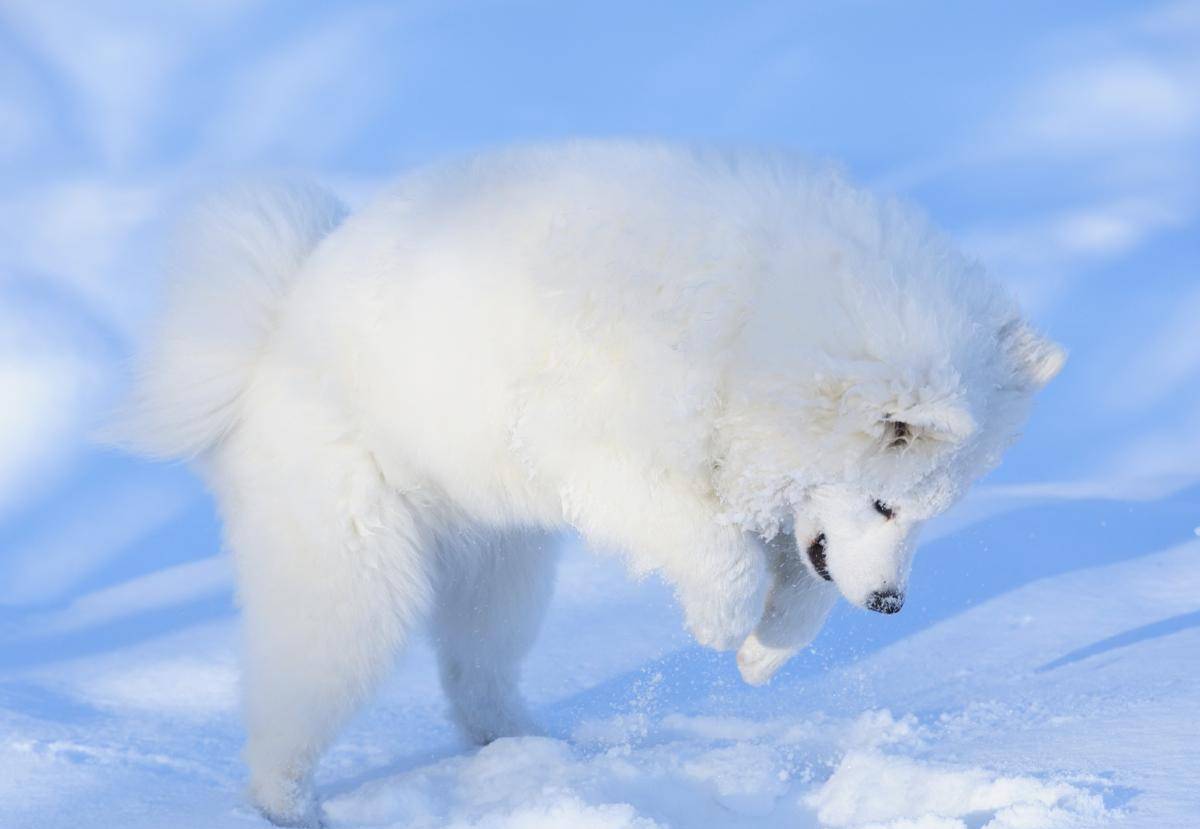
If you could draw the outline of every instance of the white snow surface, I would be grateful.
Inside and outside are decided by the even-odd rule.
[[[1035,581],[926,628],[859,660],[816,672],[786,671],[764,690],[739,685],[728,659],[689,646],[660,584],[627,582],[615,564],[568,546],[557,600],[524,682],[548,735],[500,740],[480,750],[460,745],[443,719],[429,651],[418,643],[370,710],[357,720],[323,765],[318,781],[332,827],[591,827],[812,826],[902,829],[1000,829],[1109,826],[1184,827],[1200,812],[1200,727],[1181,713],[1194,708],[1200,681],[1200,542],[1189,541],[1161,552]],[[235,827],[261,825],[241,799],[233,624],[224,620],[198,624],[130,647],[5,673],[2,680],[4,736],[0,752],[0,826]],[[177,594],[174,579],[154,589]]]

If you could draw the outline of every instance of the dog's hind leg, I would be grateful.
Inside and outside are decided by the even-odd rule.
[[[451,716],[467,738],[480,745],[501,737],[536,733],[518,689],[520,663],[535,640],[551,595],[555,568],[556,540],[537,532],[510,530],[462,534],[442,541],[433,618],[433,636],[438,655],[442,685],[449,702]]]
[[[758,685],[765,683],[794,655],[813,641],[821,629],[838,596],[838,591],[829,583],[814,576],[802,562],[793,535],[781,533],[766,546],[772,573],[772,582],[763,616],[756,628],[738,650],[737,660],[740,673],[747,684]]]
[[[256,408],[220,448],[209,470],[225,516],[229,543],[235,558],[243,616],[243,704],[248,737],[245,755],[250,771],[250,794],[257,808],[279,825],[319,826],[321,818],[311,785],[312,772],[321,754],[392,662],[394,654],[423,615],[431,592],[427,570],[431,555],[410,504],[385,483],[371,455],[355,444],[317,404],[282,400]]]

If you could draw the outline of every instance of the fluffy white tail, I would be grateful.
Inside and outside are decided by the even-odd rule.
[[[216,444],[238,421],[240,398],[249,383],[261,349],[273,326],[280,301],[312,249],[345,218],[345,209],[335,196],[316,186],[295,184],[245,185],[203,203],[183,227],[170,278],[167,308],[152,344],[139,361],[134,390],[129,403],[105,437],[130,449],[157,458],[186,458],[196,456]]]

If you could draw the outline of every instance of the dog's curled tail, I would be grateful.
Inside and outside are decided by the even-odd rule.
[[[274,325],[280,302],[311,252],[342,220],[347,212],[336,196],[312,184],[274,182],[242,185],[202,202],[181,226],[167,290],[167,306],[156,336],[136,364],[133,391],[126,405],[100,437],[142,455],[165,459],[195,457],[215,445],[238,422],[241,397],[250,382],[261,350]]]

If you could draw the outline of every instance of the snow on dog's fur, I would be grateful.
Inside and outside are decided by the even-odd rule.
[[[855,189],[835,174],[771,155],[725,154],[646,144],[587,142],[487,154],[417,172],[355,216],[319,188],[274,185],[243,189],[205,206],[190,224],[157,345],[147,353],[123,434],[147,455],[194,458],[218,499],[237,566],[245,621],[245,708],[253,798],[277,822],[309,825],[319,820],[309,781],[319,755],[419,623],[431,619],[451,711],[469,738],[482,742],[532,728],[517,692],[518,663],[533,641],[551,590],[553,563],[546,534],[572,528],[597,547],[621,550],[636,573],[657,571],[673,584],[696,640],[719,649],[736,648],[745,679],[761,683],[817,633],[839,590],[851,603],[890,613],[900,608],[918,524],[949,506],[971,481],[995,464],[1024,421],[1031,395],[1059,370],[1063,352],[1029,329],[1011,300],[910,209]]]

